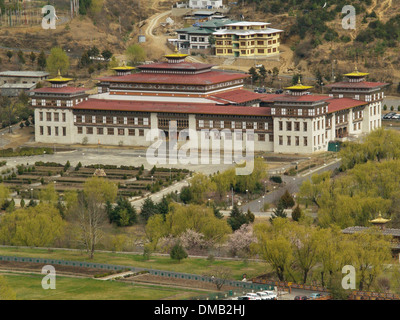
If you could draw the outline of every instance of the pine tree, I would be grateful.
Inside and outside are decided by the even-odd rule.
[[[292,218],[294,221],[298,221],[300,220],[302,216],[302,212],[298,204],[295,209],[292,212]]]
[[[187,252],[185,250],[182,245],[178,243],[179,244],[174,245],[171,250],[170,253],[170,255],[171,259],[176,260],[180,261],[179,262],[183,259],[187,258],[188,256]]]
[[[283,206],[281,205],[283,204],[278,204],[277,208],[274,210],[272,216],[271,214],[270,222],[272,222],[272,220],[278,217],[285,218],[287,218],[287,215]]]

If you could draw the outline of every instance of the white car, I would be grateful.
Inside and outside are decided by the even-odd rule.
[[[249,297],[253,300],[262,300],[258,294],[254,293],[248,293],[245,295]]]
[[[273,291],[267,290],[262,292],[268,296],[268,299],[265,300],[277,300],[277,294]]]
[[[270,298],[268,294],[264,292],[258,292],[256,293],[261,299],[262,300],[270,300]]]

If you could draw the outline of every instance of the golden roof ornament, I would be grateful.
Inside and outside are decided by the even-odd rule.
[[[379,225],[385,224],[390,221],[391,221],[391,219],[387,219],[383,218],[381,212],[379,211],[378,217],[376,219],[368,221],[371,222],[373,224],[381,224]]]

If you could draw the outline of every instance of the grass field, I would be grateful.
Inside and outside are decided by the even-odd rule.
[[[57,276],[56,281],[56,290],[44,290],[41,285],[44,275],[24,274],[6,274],[4,276],[10,286],[17,294],[17,300],[158,300],[162,299],[171,300],[179,300],[206,294],[208,292],[185,289],[168,288],[159,286],[150,286],[135,284],[135,285],[113,281],[102,281],[93,279],[77,278],[72,278]]]
[[[213,266],[225,266],[231,268],[233,279],[237,280],[241,280],[243,274],[246,274],[248,279],[260,275],[267,273],[269,269],[266,263],[259,262],[227,261],[217,261],[211,262],[206,259],[194,258],[185,259],[179,263],[174,261],[169,257],[152,256],[149,261],[145,261],[141,255],[105,253],[99,252],[95,254],[94,259],[90,260],[86,253],[78,251],[56,250],[50,251],[43,249],[29,249],[13,247],[14,248],[6,248],[0,247],[0,255],[8,256],[29,257],[43,258],[76,261],[82,261],[120,265],[179,272],[203,275],[208,274]]]

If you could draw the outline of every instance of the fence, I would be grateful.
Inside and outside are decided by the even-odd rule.
[[[4,256],[0,256],[0,261],[18,262],[27,263],[35,263],[52,265],[56,268],[57,265],[76,267],[91,268],[107,271],[128,270],[134,272],[146,271],[151,275],[184,280],[191,280],[212,283],[216,280],[211,277],[202,275],[198,275],[168,271],[135,267],[123,265],[115,265],[94,263],[79,261],[70,261],[51,259]],[[224,281],[224,286],[228,286],[242,290],[254,290],[258,291],[267,290],[273,290],[274,286],[270,284],[264,284],[231,280]]]
[[[349,297],[350,300],[400,300],[400,295],[391,293],[382,293],[372,292],[354,291]]]
[[[288,282],[278,281],[266,279],[254,278],[256,279],[252,279],[252,282],[255,283],[265,285],[269,285],[276,286],[282,288],[291,288],[316,291],[321,292],[327,292],[327,289],[323,287],[319,286],[309,285],[299,284]]]

